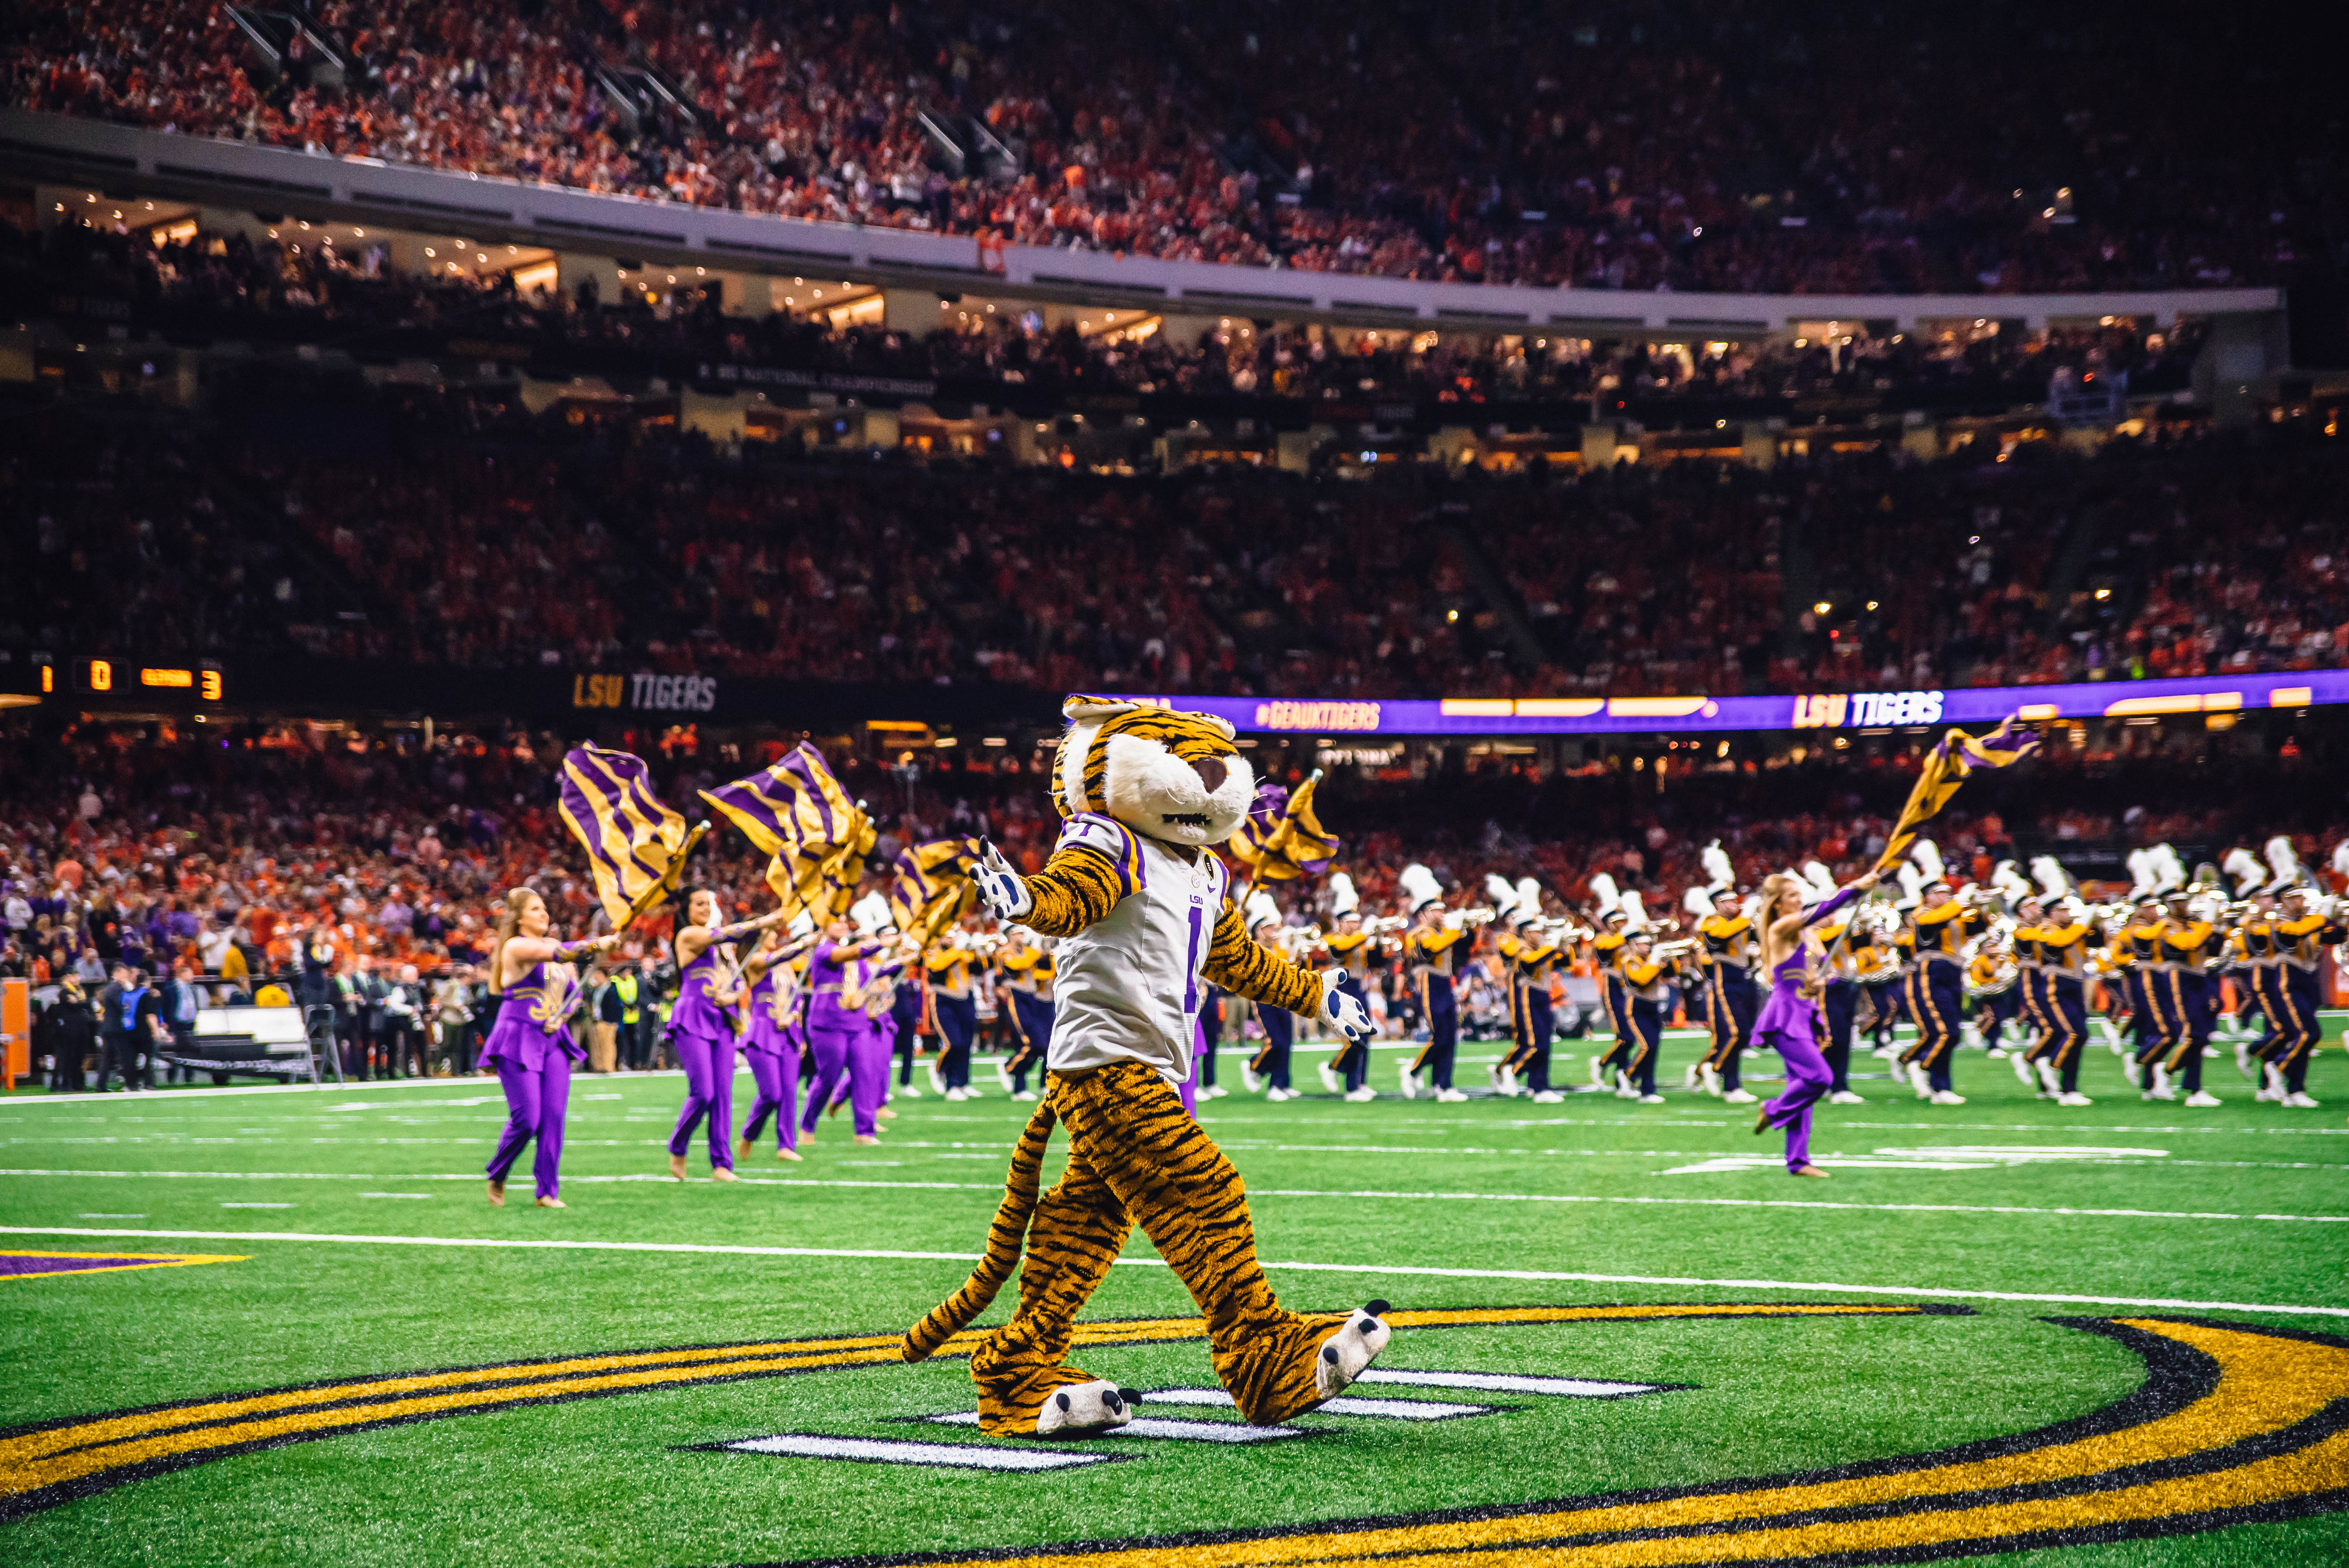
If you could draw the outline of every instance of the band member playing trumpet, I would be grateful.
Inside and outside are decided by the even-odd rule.
[[[2282,1014],[2276,1026],[2280,1040],[2276,1069],[2283,1093],[2278,1103],[2295,1109],[2313,1109],[2319,1103],[2304,1091],[2309,1060],[2323,1037],[2318,1015],[2319,978],[2323,950],[2349,940],[2349,933],[2336,914],[2334,899],[2317,899],[2307,886],[2294,885],[2284,891],[2271,931],[2278,976],[2271,993]]]
[[[1422,1013],[1430,1032],[1426,1047],[1401,1068],[1401,1089],[1406,1099],[1415,1098],[1421,1089],[1420,1076],[1424,1071],[1437,1101],[1464,1101],[1466,1095],[1454,1087],[1453,1071],[1457,1042],[1458,1015],[1454,984],[1458,964],[1473,945],[1470,929],[1464,921],[1456,924],[1447,915],[1432,875],[1422,871],[1426,880],[1414,898],[1414,926],[1406,941],[1404,956],[1416,986]]]
[[[1984,923],[1978,913],[1957,901],[1945,879],[1936,878],[1923,886],[1920,903],[1899,941],[1912,951],[1915,962],[1907,980],[1906,999],[1919,1033],[1901,1063],[1919,1096],[1939,1105],[1961,1105],[1966,1101],[1953,1091],[1950,1063],[1960,1039],[1964,947]]]
[[[1702,972],[1710,1047],[1698,1068],[1699,1087],[1730,1103],[1750,1103],[1756,1098],[1740,1085],[1740,1056],[1752,1037],[1758,1004],[1751,970],[1755,936],[1754,923],[1744,915],[1735,888],[1723,885],[1713,892],[1712,913],[1699,923],[1697,934],[1702,944]]]
[[[1338,989],[1354,996],[1369,1012],[1368,987],[1378,951],[1379,940],[1366,931],[1349,880],[1333,909],[1336,930],[1324,940],[1330,960],[1347,973]],[[1345,1040],[1337,1055],[1320,1068],[1320,1075],[1326,1088],[1357,1103],[1374,1100],[1377,1093],[1365,1081],[1371,1058],[1368,1037],[1358,1040]]]
[[[2087,1037],[2086,986],[2094,966],[2091,943],[2094,934],[2075,905],[2065,903],[2042,914],[2033,923],[2032,935],[2039,976],[2039,1002],[2044,1032],[2031,1064],[2043,1088],[2051,1090],[2057,1105],[2085,1108],[2093,1102],[2076,1088],[2082,1055]]]
[[[1626,1022],[1630,1027],[1631,1048],[1624,1070],[1641,1104],[1664,1103],[1656,1088],[1655,1076],[1671,984],[1679,975],[1682,960],[1678,953],[1659,954],[1651,934],[1644,928],[1627,936],[1621,965],[1622,984],[1628,999]]]
[[[1591,1057],[1591,1082],[1600,1088],[1613,1087],[1620,1097],[1633,1094],[1628,1071],[1637,1043],[1637,1032],[1630,1020],[1630,996],[1621,967],[1628,943],[1629,914],[1620,908],[1608,908],[1599,916],[1599,930],[1590,942],[1591,955],[1597,973],[1602,1012],[1614,1037],[1608,1050]]]

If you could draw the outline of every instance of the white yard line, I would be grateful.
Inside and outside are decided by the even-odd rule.
[[[1250,1187],[1249,1197],[1326,1200],[1764,1208],[1898,1213],[1983,1214],[2174,1221],[2349,1223],[2349,1215],[2180,1211],[1993,1204],[1863,1202],[1822,1200],[1452,1191],[1431,1190],[1320,1190]],[[484,1181],[480,1173],[263,1172],[145,1171],[37,1169],[0,1170],[0,1177],[135,1180],[144,1178],[194,1181],[356,1181],[390,1183]],[[813,1188],[889,1189],[1000,1193],[1001,1183],[753,1176],[739,1177],[737,1184]],[[671,1183],[666,1173],[643,1172],[616,1175],[573,1175],[564,1181],[577,1185]],[[1919,1161],[1899,1161],[1895,1169],[1934,1169]],[[1776,1162],[1775,1157],[1754,1156],[1762,1170]]]
[[[1334,1263],[1288,1260],[1267,1263],[1265,1268],[1359,1274],[1630,1284],[2094,1305],[2349,1317],[2349,1306],[2247,1303],[2185,1298],[1991,1291],[1911,1285],[1862,1284],[1819,1282]],[[978,1253],[528,1238],[472,1238],[207,1230],[0,1225],[0,1234],[291,1243],[337,1245],[397,1245],[468,1249],[591,1251],[968,1263]],[[1164,1268],[1163,1261],[1153,1256],[1114,1259],[1117,1266]]]

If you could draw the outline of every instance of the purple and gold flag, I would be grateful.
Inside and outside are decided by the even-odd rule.
[[[2037,748],[2040,738],[2035,731],[2014,728],[2012,716],[1989,735],[1977,738],[1952,727],[1927,757],[1918,780],[1895,825],[1876,869],[1883,872],[1900,863],[1926,821],[1938,813],[1975,769],[2008,768]]]
[[[623,928],[659,888],[671,882],[687,850],[688,835],[685,820],[653,794],[647,763],[634,755],[589,745],[568,752],[564,764],[560,815],[586,850],[599,899],[616,929]]]
[[[1336,856],[1340,841],[1320,826],[1311,800],[1321,775],[1318,770],[1292,793],[1272,782],[1260,785],[1250,812],[1227,846],[1234,856],[1250,868],[1257,882],[1288,881],[1321,872]]]
[[[853,900],[877,835],[868,816],[843,788],[813,745],[804,742],[761,773],[701,793],[703,799],[740,827],[757,847],[772,856],[766,876],[788,915],[806,913],[820,925],[844,913]]]
[[[893,865],[894,876],[886,895],[895,926],[926,947],[957,917],[972,894],[971,870],[978,859],[979,844],[976,838],[961,837],[928,841],[909,847],[898,855]]]

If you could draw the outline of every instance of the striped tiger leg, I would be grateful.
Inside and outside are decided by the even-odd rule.
[[[1249,1422],[1275,1424],[1318,1404],[1314,1362],[1322,1341],[1346,1321],[1346,1315],[1307,1315],[1283,1310],[1258,1264],[1242,1180],[1199,1124],[1184,1112],[1176,1091],[1147,1066],[1127,1063],[1055,1077],[1054,1101],[1071,1138],[1074,1157],[1102,1174],[1123,1214],[1131,1214],[1189,1290],[1204,1316],[1217,1377]]]
[[[1036,1201],[1027,1228],[1018,1313],[971,1353],[969,1371],[979,1390],[980,1429],[992,1436],[1034,1437],[1037,1416],[1052,1391],[1066,1385],[1093,1381],[1092,1375],[1066,1363],[1077,1314],[1106,1275],[1133,1228],[1125,1209],[1078,1150],[1075,1130],[1071,1126],[1071,1155],[1061,1180]],[[1061,1101],[1067,1080],[1054,1074],[1046,1104],[1065,1116]]]

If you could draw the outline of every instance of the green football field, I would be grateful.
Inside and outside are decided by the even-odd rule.
[[[1092,1303],[1080,1364],[1143,1392],[1144,1431],[1059,1446],[980,1438],[961,1358],[903,1366],[894,1338],[963,1280],[998,1201],[1008,1146],[1030,1109],[1005,1100],[903,1099],[880,1149],[853,1147],[845,1117],[826,1123],[798,1165],[759,1152],[734,1186],[662,1177],[679,1077],[581,1078],[573,1090],[563,1212],[529,1207],[526,1161],[504,1210],[486,1206],[478,1175],[503,1115],[493,1080],[0,1099],[0,1560],[10,1563],[715,1564],[950,1554],[979,1562],[1641,1563],[1989,1558],[2074,1565],[2344,1563],[2349,1545],[2349,1065],[2333,1044],[2311,1073],[2317,1111],[2258,1105],[2227,1057],[2208,1062],[2220,1109],[2140,1103],[2100,1044],[2086,1062],[2087,1109],[2043,1105],[1978,1051],[1958,1062],[1964,1107],[1923,1106],[1863,1059],[1865,1106],[1821,1108],[1815,1147],[1835,1180],[1795,1182],[1740,1109],[1673,1088],[1667,1103],[1402,1100],[1381,1049],[1373,1105],[1325,1098],[1300,1047],[1300,1100],[1275,1105],[1237,1092],[1203,1109],[1249,1186],[1260,1253],[1286,1303],[1316,1310],[1391,1300],[1397,1330],[1379,1370],[1424,1376],[1357,1384],[1358,1404],[1259,1429],[1218,1405],[1188,1296],[1139,1235]],[[1480,1085],[1492,1047],[1465,1047],[1462,1081]],[[1668,1042],[1668,1081],[1697,1047]]]

